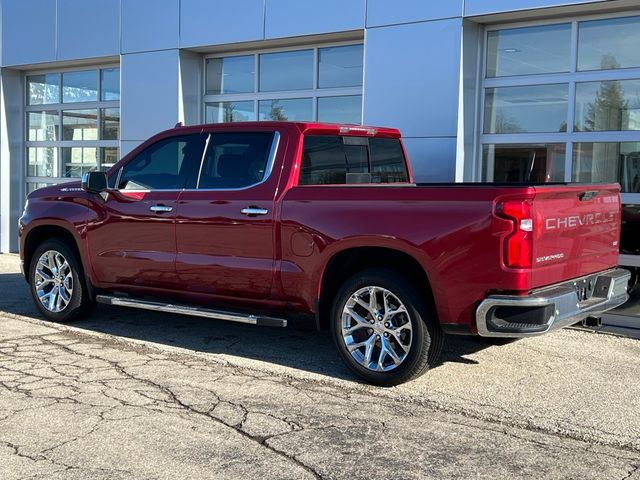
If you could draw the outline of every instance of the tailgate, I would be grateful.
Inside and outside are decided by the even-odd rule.
[[[620,188],[616,183],[604,185],[590,185],[536,186],[533,204],[534,230],[531,281],[531,288],[543,286],[605,270],[618,264],[621,207],[619,194]]]

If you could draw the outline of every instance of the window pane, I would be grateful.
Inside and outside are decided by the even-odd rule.
[[[319,88],[361,86],[363,82],[363,45],[351,45],[349,46],[323,48],[319,49]]]
[[[369,144],[371,159],[372,183],[408,182],[409,181],[405,158],[400,141],[396,139],[378,138],[370,138]]]
[[[493,77],[562,72],[568,72],[570,68],[571,24],[561,24],[559,25],[552,25],[491,31],[487,35],[487,77]]]
[[[578,70],[592,70],[636,67],[640,66],[640,50],[638,46],[640,42],[640,17],[629,17],[579,22],[578,57]]]
[[[63,111],[63,131],[62,140],[69,141],[97,140],[97,110],[67,110]]]
[[[94,70],[62,73],[63,89],[63,103],[97,101],[97,71]]]
[[[28,133],[27,137],[28,141],[54,141],[59,140],[58,131],[58,116],[57,112],[29,112],[27,115],[27,125]]]
[[[27,77],[27,100],[29,105],[52,104],[60,102],[60,75],[56,73],[53,74],[37,75]]]
[[[97,162],[97,147],[62,147],[62,156],[64,168],[63,177],[81,177],[83,173],[96,170]]]
[[[148,147],[124,166],[118,187],[119,189],[128,190],[179,189],[190,182],[195,183],[207,135],[193,134],[173,137],[162,140]]]
[[[343,123],[356,124],[361,124],[362,112],[362,96],[357,95],[353,96],[327,97],[318,97],[318,121],[323,122]]]
[[[486,89],[484,133],[511,133],[534,132],[566,132],[568,84],[553,84],[550,85],[492,88]]]
[[[272,133],[228,133],[226,134],[213,134],[204,161],[200,178],[199,188],[211,189],[243,188],[257,183],[263,180],[273,137]]]
[[[101,100],[106,101],[114,101],[120,99],[120,68],[101,69]]]
[[[342,138],[335,136],[321,136],[307,135],[304,139],[303,155],[301,169],[298,183],[301,185],[346,184],[346,179],[347,167]]]
[[[527,145],[483,145],[483,167],[482,180],[490,182],[521,182],[530,183],[563,182],[566,151],[565,144],[531,144]]]
[[[630,142],[612,143],[575,143],[573,151],[573,180],[579,182],[620,182],[623,192],[640,192],[640,182],[639,178],[640,168],[640,142]]]
[[[27,176],[54,177],[58,175],[57,169],[58,161],[58,152],[56,147],[31,147],[27,149],[28,164],[27,171]]]
[[[119,149],[116,147],[106,147],[101,149],[101,169],[106,170],[108,169],[120,160],[119,155]]]
[[[253,101],[243,101],[239,102],[226,102],[206,103],[206,123],[238,122],[255,120],[254,103]]]
[[[576,94],[575,129],[579,131],[600,131],[640,130],[640,80],[623,80],[619,81],[589,82],[576,84]]]
[[[242,56],[208,59],[206,62],[206,94],[241,93],[255,92],[255,59],[253,55]]]
[[[262,54],[259,56],[260,66],[260,91],[278,91],[308,89],[313,89],[313,73],[314,67],[313,50],[301,50],[295,51],[276,53]]]
[[[305,99],[285,99],[265,100],[259,101],[259,120],[263,121],[267,120],[278,121],[299,121],[312,120],[312,98]]]
[[[101,140],[119,140],[120,108],[109,108],[107,109],[101,109]]]

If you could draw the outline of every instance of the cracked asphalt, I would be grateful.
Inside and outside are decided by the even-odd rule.
[[[495,345],[467,338],[448,338],[442,364],[414,382],[387,390],[360,384],[340,363],[327,333],[263,328],[99,305],[92,318],[66,326],[42,321],[33,307],[15,255],[0,255],[0,479],[55,479],[354,478],[533,478],[640,479],[640,340],[566,329],[548,336]]]

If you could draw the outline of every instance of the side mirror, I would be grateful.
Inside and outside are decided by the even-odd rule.
[[[81,187],[84,191],[97,194],[107,190],[107,177],[106,172],[96,171],[84,173],[82,177]]]

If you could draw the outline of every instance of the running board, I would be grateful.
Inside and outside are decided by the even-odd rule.
[[[103,295],[96,295],[96,301],[104,304],[142,309],[156,311],[194,316],[207,318],[211,318],[260,326],[279,327],[287,327],[287,319],[223,311],[185,305],[165,303],[126,297],[122,297]]]

